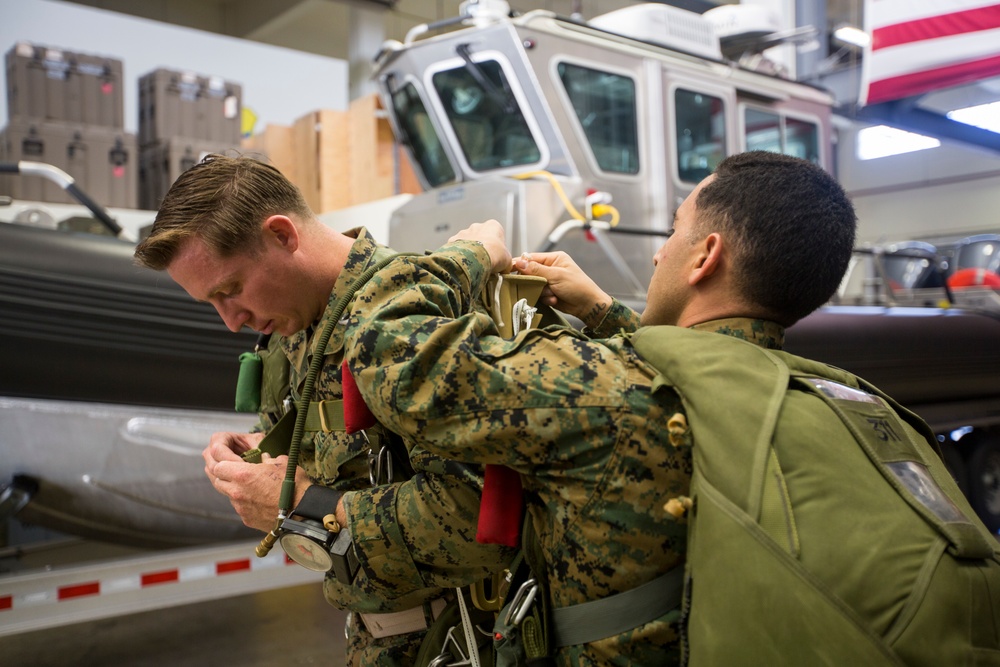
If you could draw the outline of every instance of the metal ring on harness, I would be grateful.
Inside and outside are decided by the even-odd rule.
[[[381,484],[391,484],[394,478],[393,469],[392,452],[387,445],[382,445],[376,454],[369,448],[369,475],[372,486],[377,486]],[[385,477],[383,482],[383,472],[385,472]]]

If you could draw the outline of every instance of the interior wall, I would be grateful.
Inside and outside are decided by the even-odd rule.
[[[946,242],[977,233],[1000,233],[1000,154],[944,142],[937,148],[863,161],[856,158],[857,134],[863,125],[841,128],[839,135],[837,176],[854,201],[859,217],[859,241],[873,243],[909,240],[921,240]]]

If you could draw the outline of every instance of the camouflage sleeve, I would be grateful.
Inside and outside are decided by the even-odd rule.
[[[442,459],[416,448],[411,451],[411,461],[417,473],[405,482],[345,494],[344,500],[358,557],[367,574],[368,585],[381,591],[390,599],[416,589],[466,585],[502,568],[509,562],[512,551],[497,545],[478,544],[475,539],[482,482],[478,467]]]
[[[423,589],[466,585],[509,563],[512,551],[501,546],[478,544],[475,538],[482,484],[481,471],[478,466],[443,459],[417,447],[410,449],[410,461],[416,474],[404,482],[349,492],[344,497],[344,506],[348,517],[357,555],[366,575],[365,587],[391,600]],[[437,302],[436,310],[447,315],[475,309],[472,294],[478,292],[488,276],[482,259],[487,257],[480,244],[465,242],[456,245],[462,248],[445,270],[449,278],[454,299]],[[371,279],[370,286],[379,285],[379,294],[403,293],[413,282],[408,269],[394,263]],[[352,318],[363,318],[370,310],[364,293],[359,293]],[[479,316],[484,327],[493,326],[488,318]],[[348,355],[353,346],[349,338],[344,346]]]
[[[609,338],[623,331],[634,332],[639,328],[639,314],[613,297],[612,303],[599,324],[593,328],[586,327],[583,332],[592,338]]]
[[[482,283],[481,266],[489,263],[481,245],[454,244],[430,256],[404,258],[392,264],[360,294],[370,307],[352,325],[345,354],[361,393],[380,422],[439,456],[464,461],[505,464],[527,473],[539,466],[562,468],[588,444],[575,435],[585,429],[589,439],[616,438],[616,412],[622,404],[626,377],[622,359],[609,347],[567,327],[528,331],[512,340],[500,339],[489,317],[469,310],[472,292]],[[478,264],[470,265],[470,252]]]

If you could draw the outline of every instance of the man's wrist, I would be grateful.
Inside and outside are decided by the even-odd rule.
[[[336,515],[338,523],[342,526],[347,526],[348,520],[344,496],[342,495],[338,500],[336,508]]]
[[[307,488],[291,513],[297,515],[323,523],[325,518],[331,515],[337,517],[338,525],[345,526],[340,522],[339,515],[343,493],[319,484],[312,484]]]
[[[602,294],[600,298],[594,302],[590,308],[584,312],[580,318],[587,327],[591,329],[598,329],[609,311],[612,301],[606,294]]]

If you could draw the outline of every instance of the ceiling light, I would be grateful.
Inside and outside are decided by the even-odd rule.
[[[867,47],[871,40],[869,35],[864,31],[856,27],[844,24],[836,28],[833,33],[834,38],[845,44],[861,47]]]
[[[1000,102],[993,102],[954,110],[947,113],[947,117],[952,120],[984,129],[1000,133]]]
[[[859,160],[867,160],[923,150],[940,146],[940,141],[931,137],[909,132],[883,125],[861,129],[857,136],[857,156]]]

